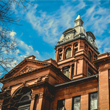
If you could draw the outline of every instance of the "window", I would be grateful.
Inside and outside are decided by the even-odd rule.
[[[62,59],[62,54],[60,54],[59,57],[59,61],[63,60]]]
[[[91,52],[89,50],[88,56],[90,62],[91,60]]]
[[[30,110],[30,104],[28,104],[26,105],[20,106],[19,105],[18,110]]]
[[[92,92],[89,96],[90,102],[89,106],[89,110],[98,110],[98,104],[97,100],[98,102],[97,98],[98,100],[97,96],[97,92],[93,93]]]
[[[85,45],[85,49],[89,48],[88,47],[86,43]]]
[[[29,104],[31,101],[30,95],[31,91],[29,92],[28,92],[22,96],[19,102],[18,101],[19,108],[18,106],[18,110],[30,110],[30,104]]]
[[[65,107],[65,100],[63,99],[64,100],[59,100],[57,103],[57,110],[65,110],[64,105]]]
[[[2,110],[30,110],[31,96],[32,92],[30,88],[26,87],[22,87],[24,88],[19,89],[15,94],[12,99],[12,97],[7,98],[7,96],[3,103]],[[10,104],[10,109],[9,107]]]
[[[75,49],[75,55],[78,50],[78,48]]]
[[[80,96],[75,97],[73,99],[72,106],[72,110],[80,110]]]
[[[29,100],[29,97],[27,96],[23,96],[25,97],[22,97],[21,101]]]
[[[58,52],[62,52],[62,48],[61,50]]]
[[[97,58],[97,55],[94,55],[94,60],[98,59]]]
[[[70,66],[66,66],[68,67],[64,67],[63,70],[63,74],[69,78],[70,72]]]
[[[88,47],[86,43],[85,46],[85,51],[87,52]]]
[[[65,59],[66,57],[66,59],[70,57],[71,57],[71,48],[68,48],[66,51]]]
[[[93,74],[93,73],[89,68],[88,70],[88,76],[94,75]]]
[[[78,43],[76,43],[75,46],[76,48],[78,45]]]
[[[74,63],[72,66],[72,73],[71,78],[73,78],[74,74]]]

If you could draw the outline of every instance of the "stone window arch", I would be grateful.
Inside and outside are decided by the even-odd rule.
[[[71,57],[71,48],[70,47],[66,49],[65,58],[66,59]]]

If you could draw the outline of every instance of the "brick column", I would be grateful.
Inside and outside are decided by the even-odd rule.
[[[68,98],[70,99],[65,99],[65,110],[71,110],[72,108],[72,98]]]
[[[89,103],[88,96],[89,98],[88,94],[83,94],[85,95],[81,95],[81,103],[80,110],[88,110]]]
[[[99,70],[99,110],[109,110],[109,84],[108,73],[108,69],[104,70]]]

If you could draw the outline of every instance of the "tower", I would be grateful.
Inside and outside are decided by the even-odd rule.
[[[83,23],[84,23],[82,19],[81,18],[80,13],[75,20],[74,22],[75,24],[73,28],[70,28],[64,31],[60,38],[55,47],[56,53],[56,59],[55,59],[58,64],[58,68],[60,68],[64,75],[65,74],[68,78],[73,79],[89,76],[97,73],[97,70],[93,63],[93,61],[97,59],[98,53],[99,55],[98,49],[95,42],[95,38],[94,34],[90,31],[85,31],[85,29],[83,27]]]
[[[42,61],[36,60],[34,55],[27,57],[20,63],[3,77],[0,80],[1,83],[3,83],[2,91],[0,93],[0,110],[19,110],[23,109],[30,110],[82,110],[109,110],[110,102],[110,53],[106,53],[98,55],[99,54],[98,49],[95,42],[95,37],[92,32],[86,31],[83,27],[83,21],[79,14],[75,21],[75,26],[64,31],[60,38],[55,47],[56,53],[56,59],[49,59]]]

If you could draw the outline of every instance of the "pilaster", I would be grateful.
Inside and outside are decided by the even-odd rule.
[[[72,79],[72,65],[70,65],[70,74],[69,78]]]
[[[74,54],[74,47],[72,43],[71,51],[71,55],[73,58]]]
[[[4,102],[3,98],[1,101],[0,99],[0,110],[2,110],[3,100]]]
[[[36,94],[32,94],[31,97],[31,99],[30,110],[33,110],[34,109],[35,99]]]
[[[57,63],[58,61],[58,49],[56,49],[56,58],[55,59]]]
[[[65,51],[63,46],[62,51],[62,60],[66,59],[64,58],[65,56]]]
[[[88,110],[89,104],[88,106],[89,103],[89,99],[88,101],[89,96],[88,95],[90,94],[83,94],[85,95],[81,95],[81,101],[80,110]]]
[[[109,110],[109,84],[108,73],[108,69],[101,71],[99,69],[99,110]]]

